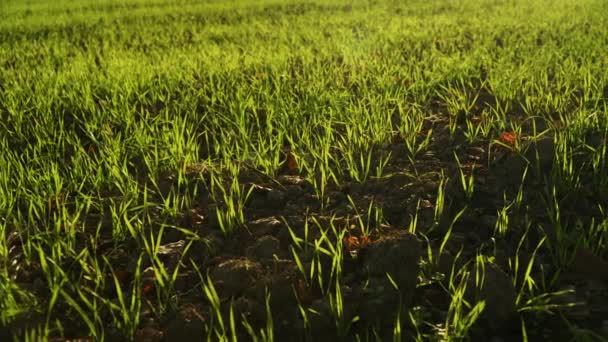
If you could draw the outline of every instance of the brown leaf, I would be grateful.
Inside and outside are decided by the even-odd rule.
[[[500,141],[505,144],[511,146],[515,146],[515,144],[517,140],[517,134],[514,132],[502,132],[499,137],[499,141]]]
[[[360,248],[364,248],[368,247],[371,243],[371,238],[370,240],[369,236],[364,236],[360,238],[360,240],[359,244]]]
[[[296,294],[301,304],[306,305],[311,305],[313,301],[313,297],[309,287],[306,284],[302,279],[299,279],[294,286]]]
[[[119,268],[115,270],[114,274],[119,283],[123,286],[126,285],[129,281],[131,277],[130,272],[125,268]]]
[[[293,153],[289,152],[287,156],[287,167],[289,171],[296,171],[298,168],[298,164]]]
[[[154,289],[154,283],[150,281],[145,283],[144,283],[142,287],[142,293],[145,295],[150,295]]]
[[[348,252],[352,252],[358,250],[360,247],[360,243],[358,237],[354,236],[347,236],[349,237],[344,237],[344,241],[343,242],[344,246]]]

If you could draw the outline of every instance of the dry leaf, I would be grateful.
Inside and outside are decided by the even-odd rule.
[[[114,273],[116,278],[121,285],[123,286],[127,284],[129,282],[130,278],[130,274],[128,270],[124,268],[117,268]]]
[[[343,243],[345,247],[348,252],[356,251],[360,246],[359,239],[355,236],[351,236],[347,237],[344,237],[344,239]]]
[[[502,132],[499,137],[499,141],[500,141],[505,144],[511,146],[515,146],[516,140],[517,142],[517,137],[516,133],[512,132]]]
[[[371,243],[371,238],[370,240],[369,236],[364,236],[360,238],[359,245],[360,248],[364,248],[368,247]]]
[[[295,291],[298,298],[301,303],[305,305],[310,305],[313,301],[313,297],[309,287],[306,284],[302,279],[300,279],[296,282],[295,287]]]
[[[290,151],[287,156],[287,166],[289,171],[296,171],[298,168],[298,164],[294,156]]]
[[[154,284],[151,282],[147,282],[143,285],[142,290],[143,294],[146,295],[150,295],[154,289]]]

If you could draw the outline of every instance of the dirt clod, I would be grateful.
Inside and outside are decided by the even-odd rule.
[[[517,313],[515,304],[516,302],[516,292],[511,279],[508,275],[495,264],[491,263],[487,263],[484,268],[485,272],[483,275],[483,282],[476,286],[476,278],[474,274],[469,278],[465,294],[465,298],[473,305],[480,301],[485,301],[485,307],[480,317],[491,331],[497,331],[505,327],[511,318]]]
[[[416,285],[419,268],[418,260],[421,254],[420,244],[416,237],[403,231],[395,231],[388,233],[379,240],[370,244],[364,257],[363,268],[370,278],[355,291],[355,295],[360,297],[361,303],[361,315],[363,319],[371,323],[392,321],[397,310],[407,308],[411,303]]]
[[[256,242],[252,246],[248,247],[246,253],[249,258],[257,260],[265,260],[272,259],[274,255],[278,254],[280,251],[280,241],[276,238],[270,235],[266,235],[256,240]]]
[[[236,259],[230,259],[221,263],[213,268],[211,272],[211,277],[218,288],[218,292],[222,298],[227,298],[238,295],[246,289],[254,285],[263,273],[262,266],[257,262],[244,258],[238,258]]]

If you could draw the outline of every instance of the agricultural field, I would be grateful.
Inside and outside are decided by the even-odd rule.
[[[0,5],[0,341],[600,341],[608,339],[608,2],[601,0],[234,0],[1,0]]]

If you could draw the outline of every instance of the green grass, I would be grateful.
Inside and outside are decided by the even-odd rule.
[[[254,339],[262,341],[277,339],[281,319],[273,316],[273,291],[265,292],[258,304],[263,320],[250,321],[232,309],[237,298],[220,298],[209,272],[209,259],[227,254],[244,256],[247,246],[216,248],[213,238],[227,242],[249,233],[248,222],[263,215],[250,205],[262,187],[288,192],[277,180],[288,172],[302,176],[312,188],[308,200],[294,200],[291,206],[268,213],[286,224],[281,257],[294,264],[307,287],[318,287],[339,338],[367,340],[385,339],[381,327],[361,322],[360,312],[348,313],[343,284],[351,282],[344,242],[349,235],[381,237],[386,225],[416,234],[424,248],[415,298],[427,288],[440,287],[447,299],[442,320],[432,316],[432,308],[416,304],[394,314],[390,336],[396,340],[461,340],[484,334],[480,321],[485,302],[468,303],[467,282],[483,272],[486,264],[503,262],[517,292],[518,336],[533,339],[550,316],[570,321],[559,287],[581,248],[601,260],[608,240],[606,142],[608,131],[607,4],[602,0],[464,1],[186,1],[146,0],[28,1],[4,0],[0,5],[0,324],[0,335],[14,340],[89,337],[99,340],[136,339],[146,307],[159,327],[186,303],[196,302],[206,319],[199,335],[210,340]],[[301,326],[291,332],[305,339],[315,337],[314,316],[323,310],[298,301],[292,309],[301,313]],[[493,218],[489,234],[475,244],[458,244],[455,239],[483,216]],[[186,242],[173,266],[162,256],[161,246],[179,240]],[[393,219],[387,205],[400,195],[415,196]],[[600,336],[600,332],[569,324],[571,337]],[[451,274],[438,266],[451,249],[453,261]],[[502,132],[514,132],[518,138],[513,146],[499,139]],[[297,171],[287,168],[286,156],[296,157]],[[185,288],[178,286],[181,276],[191,279]],[[472,166],[472,148],[482,151]],[[303,225],[286,223],[299,216]],[[144,271],[151,266],[152,281]]]

